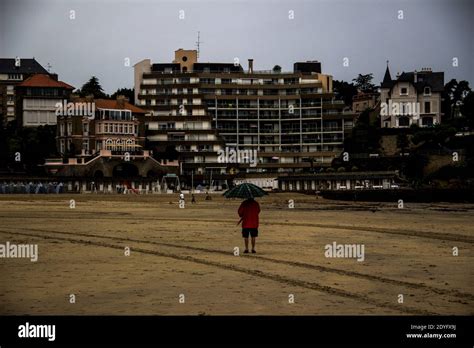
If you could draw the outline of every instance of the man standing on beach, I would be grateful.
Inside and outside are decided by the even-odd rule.
[[[252,249],[252,253],[256,253],[255,247],[256,241],[256,237],[258,237],[259,215],[260,211],[260,207],[257,201],[252,198],[250,198],[244,201],[243,201],[238,210],[238,213],[241,218],[242,224],[242,236],[245,242],[245,249],[244,253],[249,253],[248,247],[249,245],[249,234],[251,237]]]

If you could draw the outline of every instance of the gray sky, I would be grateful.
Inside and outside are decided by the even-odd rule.
[[[200,62],[231,62],[238,56],[243,67],[247,69],[247,58],[254,58],[254,70],[267,70],[278,64],[286,71],[292,70],[294,61],[317,60],[322,61],[322,71],[349,82],[359,73],[373,73],[376,85],[382,80],[386,65],[386,59],[390,61],[392,76],[399,72],[430,67],[435,71],[445,71],[445,83],[451,79],[466,80],[474,87],[474,43],[473,36],[474,0],[303,0],[299,1],[277,0],[164,1],[158,0],[95,1],[83,0],[0,0],[0,57],[34,57],[45,67],[49,63],[62,80],[78,88],[92,75],[96,75],[107,93],[112,93],[119,87],[133,87],[133,63],[148,57],[154,62],[170,62],[174,57],[174,50],[181,48],[194,49],[198,31],[202,32]],[[343,67],[343,57],[349,58],[349,67]],[[127,56],[131,63],[130,67],[123,66]],[[453,67],[453,57],[458,58],[458,67]],[[70,19],[70,10],[75,11],[76,19]],[[185,19],[179,19],[180,10],[184,10]],[[403,19],[398,19],[399,10],[403,11]],[[294,11],[294,19],[289,19],[290,11]]]

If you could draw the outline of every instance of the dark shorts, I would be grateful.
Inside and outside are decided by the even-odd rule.
[[[248,238],[250,233],[251,238],[252,237],[258,237],[258,229],[256,228],[243,228],[242,231],[242,237],[244,238]]]

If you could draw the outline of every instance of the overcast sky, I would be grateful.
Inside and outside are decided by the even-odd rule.
[[[322,71],[349,82],[360,73],[373,73],[376,85],[382,80],[388,59],[392,76],[399,72],[430,67],[435,71],[445,71],[445,83],[452,78],[468,80],[474,88],[474,19],[474,1],[470,0],[303,0],[299,1],[277,0],[162,1],[158,0],[119,1],[105,0],[96,1],[84,0],[0,0],[0,57],[36,58],[44,67],[51,63],[51,71],[59,74],[60,79],[78,88],[92,75],[96,75],[107,93],[112,93],[119,87],[133,87],[133,64],[148,57],[154,62],[171,62],[177,48],[194,49],[198,30],[201,34],[200,62],[233,62],[236,56],[246,70],[248,58],[254,58],[254,70],[267,70],[278,64],[286,71],[292,70],[294,61],[317,60],[322,61]],[[125,66],[126,57],[130,59],[130,67]],[[452,67],[455,56],[459,67]],[[75,11],[75,19],[70,19],[71,11]],[[343,63],[346,56],[349,64],[346,68]]]

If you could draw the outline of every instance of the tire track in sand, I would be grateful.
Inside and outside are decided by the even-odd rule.
[[[292,227],[305,227],[326,228],[353,231],[371,232],[385,234],[389,234],[431,239],[466,243],[474,244],[474,237],[450,233],[446,234],[436,232],[420,231],[408,229],[391,229],[366,226],[353,226],[330,224],[306,223],[301,223],[293,222],[289,223],[283,222],[265,222],[265,225],[272,225]],[[80,212],[80,219],[97,220],[106,220],[110,219],[117,220],[134,220],[138,219],[146,221],[182,221],[196,222],[196,218],[170,218],[138,216],[123,217],[121,213],[116,213],[120,216],[98,216],[91,212]],[[227,223],[234,226],[236,220],[228,219],[199,219],[199,222],[216,223]],[[41,215],[15,217],[11,215],[0,215],[1,219],[16,218],[27,218],[31,219],[46,218]],[[59,220],[68,220],[71,218],[65,216],[63,211],[62,215],[55,217],[48,214],[48,218]]]
[[[145,249],[138,247],[130,247],[136,252],[151,255],[170,258],[218,268],[229,271],[233,271],[261,278],[270,280],[289,285],[317,291],[354,300],[379,307],[385,308],[408,314],[417,315],[436,315],[437,313],[410,307],[402,306],[373,299],[364,295],[356,294],[343,290],[327,286],[314,282],[309,282],[290,278],[276,274],[266,273],[259,271],[232,265],[225,264],[213,261],[204,260],[191,256],[186,256],[158,251]],[[28,233],[12,232],[0,230],[0,233],[19,236],[27,236],[47,240],[60,240],[85,245],[91,245],[110,248],[123,250],[123,246],[104,242],[47,235],[43,234],[41,235]]]
[[[365,279],[372,281],[377,281],[386,284],[391,284],[410,288],[430,291],[436,294],[459,297],[465,299],[474,300],[474,295],[469,293],[462,292],[454,289],[448,290],[430,286],[423,284],[393,279],[369,274],[350,271],[324,266],[294,261],[284,260],[267,257],[259,255],[252,255],[252,257],[271,263],[280,264],[314,270],[327,273],[333,273],[345,276]],[[80,236],[115,240],[163,246],[195,251],[199,251],[229,256],[229,252],[214,249],[177,244],[166,242],[148,241],[140,239],[127,238],[107,235],[100,235],[81,233],[72,233],[61,231],[57,231],[38,229],[23,229],[7,227],[9,229],[15,229],[21,231],[26,231],[52,233],[74,236]]]

